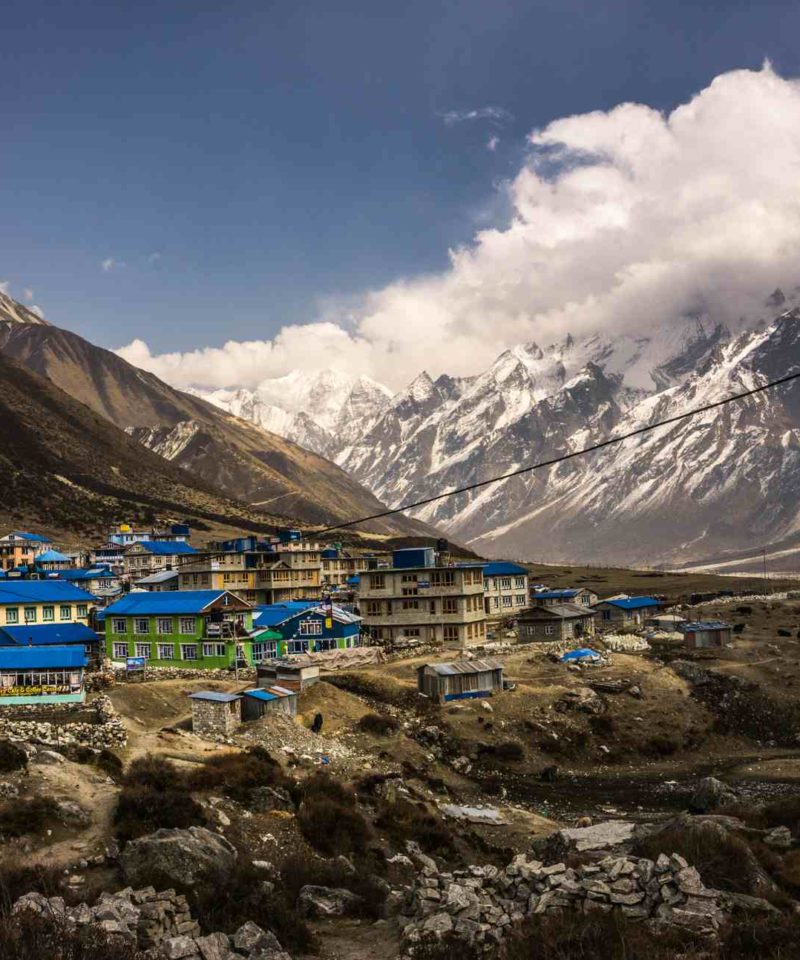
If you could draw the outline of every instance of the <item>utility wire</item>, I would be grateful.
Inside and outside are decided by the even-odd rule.
[[[314,532],[315,537],[362,523],[395,515],[434,502],[540,469],[545,467],[552,466],[619,443],[631,438],[752,396],[800,378],[800,372],[796,372],[745,391],[693,409],[605,440],[596,444],[487,479],[367,516],[333,525]]]

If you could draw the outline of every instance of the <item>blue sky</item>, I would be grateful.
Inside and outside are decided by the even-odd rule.
[[[502,222],[508,214],[496,184],[516,174],[524,160],[526,134],[554,119],[634,100],[665,111],[687,99],[718,74],[741,66],[756,69],[767,56],[783,76],[797,76],[800,5],[787,2],[577,2],[573,0],[412,0],[391,4],[377,0],[206,3],[202,0],[74,1],[11,0],[3,6],[2,35],[0,185],[0,277],[21,300],[27,287],[50,319],[111,348],[140,335],[156,353],[272,335],[282,326],[314,319],[326,302],[447,267],[449,248],[469,241],[477,229]],[[491,109],[498,115],[447,123],[447,114]]]

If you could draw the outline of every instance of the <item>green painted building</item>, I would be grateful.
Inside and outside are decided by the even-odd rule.
[[[232,667],[237,659],[253,664],[252,642],[250,636],[253,626],[253,606],[229,591],[212,590],[182,591],[132,593],[109,606],[105,612],[106,655],[115,661],[123,661],[135,657],[145,658],[152,666],[217,669]]]

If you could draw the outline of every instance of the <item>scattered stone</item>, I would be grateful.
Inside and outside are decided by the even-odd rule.
[[[363,902],[362,898],[343,888],[331,888],[322,886],[306,885],[300,891],[297,902],[297,908],[301,915],[311,918],[322,918],[336,916],[352,916],[358,913]]]
[[[739,798],[734,790],[726,784],[713,777],[706,777],[700,781],[691,796],[689,803],[690,808],[693,812],[708,813],[722,806],[735,802]]]
[[[791,832],[789,828],[785,826],[778,826],[768,832],[763,839],[764,843],[769,846],[778,849],[787,849],[791,847],[793,842]]]
[[[202,827],[193,826],[186,829],[162,829],[129,842],[120,856],[120,861],[125,879],[133,885],[155,873],[178,885],[192,887],[209,874],[233,870],[237,856],[236,848],[225,838]]]

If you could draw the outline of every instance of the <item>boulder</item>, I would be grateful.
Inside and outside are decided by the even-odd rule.
[[[789,849],[793,843],[791,831],[787,826],[778,826],[768,832],[764,837],[765,844],[776,849]]]
[[[195,957],[197,953],[196,945],[196,941],[187,936],[176,936],[164,940],[161,946],[161,950],[166,960],[182,960],[182,958]]]
[[[209,875],[230,872],[235,865],[237,854],[235,847],[224,837],[201,827],[191,827],[187,829],[162,829],[129,842],[120,856],[120,862],[126,882],[136,886],[146,884],[154,876],[161,886],[169,884],[192,887]]]
[[[297,908],[301,915],[311,918],[318,918],[340,916],[351,916],[358,913],[362,904],[362,898],[343,888],[333,888],[320,886],[306,885],[300,891],[297,902]]]
[[[690,798],[689,805],[692,811],[702,813],[708,813],[721,806],[735,802],[739,798],[733,789],[721,781],[713,777],[705,777],[698,783]]]
[[[619,849],[632,842],[635,825],[632,821],[611,820],[585,827],[566,828],[559,831],[547,840],[547,851],[552,857],[561,856],[568,852],[578,852]]]
[[[197,938],[195,942],[200,954],[201,960],[229,960],[235,956],[231,948],[228,936],[223,933],[217,932],[206,936]]]
[[[272,931],[266,931],[252,921],[246,921],[236,932],[233,936],[233,944],[237,951],[251,955],[257,952],[271,952],[278,953],[283,949]]]

